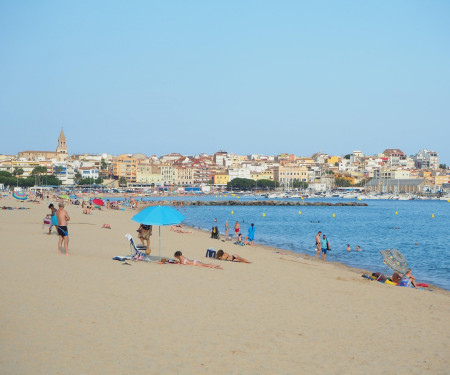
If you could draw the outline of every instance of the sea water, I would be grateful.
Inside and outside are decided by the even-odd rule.
[[[369,200],[364,202],[369,206],[188,206],[179,210],[186,216],[184,224],[210,231],[217,217],[220,234],[224,234],[225,220],[229,222],[231,235],[234,234],[234,225],[237,220],[240,224],[243,237],[247,235],[248,226],[254,222],[256,230],[255,242],[265,245],[311,255],[315,255],[315,236],[319,230],[326,234],[332,250],[327,254],[327,261],[340,262],[347,265],[377,272],[392,273],[384,266],[380,250],[394,248],[402,252],[418,281],[432,283],[450,291],[450,264],[449,253],[450,203],[445,201],[429,200],[400,201],[396,200]],[[326,200],[322,201],[334,203],[350,201],[342,199]],[[350,244],[352,251],[346,252],[347,244]],[[220,200],[209,196],[206,200]],[[363,251],[355,251],[357,244]],[[215,247],[220,248],[220,242]],[[236,247],[237,254],[240,248]]]

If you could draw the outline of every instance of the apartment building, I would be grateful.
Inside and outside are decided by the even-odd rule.
[[[186,165],[179,165],[174,167],[175,173],[175,184],[179,186],[185,186],[194,185],[194,168],[190,166]]]
[[[415,156],[415,164],[417,168],[422,169],[431,169],[435,170],[439,168],[439,157],[437,152],[428,150],[427,149],[423,149],[418,152]]]
[[[148,163],[138,163],[137,167],[136,176],[136,183],[149,184],[160,185],[164,183],[163,177],[161,173],[161,166]]]
[[[298,181],[308,182],[308,177],[309,171],[307,167],[294,164],[289,165],[281,165],[273,168],[274,181],[279,182],[283,186],[292,186],[293,182]]]
[[[216,173],[213,177],[213,181],[214,185],[218,186],[222,186],[222,187],[226,186],[229,181],[229,174],[225,172],[221,172],[223,173]]]
[[[117,157],[113,160],[112,167],[112,174],[115,179],[119,179],[122,177],[126,178],[127,182],[132,182],[132,183],[136,182],[137,173],[137,169],[138,163],[145,159],[145,156],[141,154],[133,154],[135,155],[127,154],[122,154]]]

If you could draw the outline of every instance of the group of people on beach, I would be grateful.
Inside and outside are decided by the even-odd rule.
[[[316,253],[315,257],[319,257],[319,254],[322,253],[321,258],[324,262],[325,261],[327,253],[327,252],[331,250],[330,244],[325,234],[322,235],[322,233],[320,230],[315,237],[316,245]]]
[[[62,245],[64,244],[65,255],[69,256],[69,250],[68,246],[69,242],[68,227],[68,222],[70,221],[70,217],[65,209],[65,203],[61,200],[58,205],[58,209],[56,209],[52,203],[48,206],[51,211],[50,215],[51,223],[48,234],[50,235],[53,226],[55,226],[57,230],[58,238],[58,246],[59,254],[62,254]]]
[[[254,246],[255,231],[255,227],[254,223],[251,223],[248,229],[248,233],[244,240],[242,237],[241,228],[239,221],[236,221],[234,227],[234,233],[236,241],[235,240],[234,244],[239,245],[247,245]],[[231,240],[231,237],[229,235],[230,227],[227,219],[225,222],[225,239],[227,240]],[[216,225],[217,222],[217,218],[213,220]],[[218,227],[213,225],[213,229]]]

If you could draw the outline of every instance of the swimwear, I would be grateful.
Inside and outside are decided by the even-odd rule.
[[[51,223],[52,225],[56,226],[58,225],[58,221],[56,215],[52,215],[51,218]]]
[[[235,228],[235,233],[238,234],[240,230],[240,228]]]
[[[68,236],[68,230],[67,226],[58,226],[60,225],[56,226],[58,233],[59,236]]]
[[[404,275],[400,281],[399,286],[408,287],[412,287],[412,284],[410,278],[406,276],[405,277]]]
[[[326,255],[327,253],[327,249],[322,249],[321,252]]]

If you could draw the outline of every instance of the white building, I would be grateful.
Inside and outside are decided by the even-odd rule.
[[[61,181],[62,185],[73,185],[74,183],[75,173],[75,169],[73,163],[62,161],[58,161],[60,162],[53,162],[53,174]]]
[[[438,169],[439,167],[439,160],[438,153],[434,151],[426,150],[428,149],[423,149],[418,152],[415,157],[415,163],[417,168],[424,169]]]
[[[228,170],[229,174],[229,181],[231,181],[236,178],[241,178],[250,179],[251,177],[251,169],[249,168],[233,168]]]

